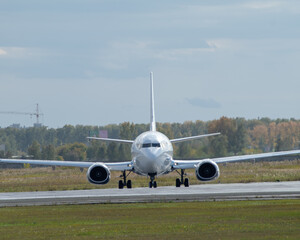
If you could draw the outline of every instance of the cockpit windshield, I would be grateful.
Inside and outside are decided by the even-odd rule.
[[[152,143],[152,147],[160,147],[160,143]]]
[[[159,147],[160,147],[160,143],[143,143],[142,146],[142,148]]]
[[[144,143],[143,145],[142,143],[142,148],[147,148],[151,147],[151,143]]]
[[[153,151],[160,150],[167,150],[171,149],[172,151],[172,146],[170,141],[169,140],[166,136],[159,132],[146,132],[144,133],[143,133],[137,137],[132,146],[132,151],[144,149],[152,149]]]

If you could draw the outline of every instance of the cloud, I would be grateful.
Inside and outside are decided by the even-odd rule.
[[[46,49],[38,48],[33,48],[17,47],[13,46],[11,47],[4,47],[0,48],[0,55],[5,55],[10,58],[21,59],[25,59],[44,56],[49,56],[58,55],[52,51]]]
[[[186,98],[187,102],[192,105],[197,107],[206,108],[221,108],[221,104],[216,101],[213,99],[209,99],[193,98]]]
[[[107,45],[106,49],[100,49],[99,54],[98,61],[101,66],[106,69],[117,70],[123,70],[128,68],[132,62],[136,61],[140,62],[163,60],[171,61],[175,61],[183,59],[197,57],[204,53],[214,53],[218,48],[228,47],[226,41],[208,40],[209,41],[203,40],[198,42],[196,46],[191,47],[173,46],[166,46],[166,44],[153,41],[136,41],[114,41]]]
[[[204,52],[213,52],[217,49],[216,48],[215,46],[210,46],[206,48],[182,48],[172,49],[162,50],[161,52],[157,52],[155,55],[155,57],[159,59],[174,60],[184,57],[189,56],[197,55]]]
[[[282,6],[283,3],[278,1],[271,1],[267,2],[250,2],[243,5],[245,8],[254,9],[271,9],[276,8]]]
[[[1,49],[0,50],[0,55],[7,55],[7,52],[5,50]]]
[[[14,47],[5,47],[0,49],[0,55],[6,55],[7,57],[14,58],[22,58],[26,57],[30,55],[30,50],[28,48]]]
[[[132,62],[138,61],[140,62],[150,58],[152,55],[152,46],[156,44],[155,42],[143,41],[113,41],[106,46],[106,48],[101,48],[98,52],[98,56],[97,61],[103,69],[116,70],[124,70],[128,68]]]
[[[188,57],[195,57],[199,56],[204,53],[216,53],[217,51],[234,50],[240,50],[244,48],[243,42],[242,40],[228,39],[208,39],[210,40],[205,40],[203,45],[202,46],[193,48],[179,48],[165,49],[157,50],[150,52],[154,55],[152,57],[159,59],[168,60],[175,60],[182,59]]]

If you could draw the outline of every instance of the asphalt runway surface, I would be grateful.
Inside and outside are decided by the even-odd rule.
[[[295,182],[282,182],[262,183],[212,184],[192,185],[188,188],[184,187],[177,188],[173,186],[153,188],[111,189],[78,190],[70,191],[51,191],[29,192],[0,193],[0,207],[15,206],[55,205],[68,204],[88,204],[111,203],[165,202],[194,201],[215,201],[238,200],[259,200],[282,199],[300,199],[300,181]]]

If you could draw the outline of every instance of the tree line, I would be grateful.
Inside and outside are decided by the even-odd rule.
[[[287,150],[299,148],[300,134],[300,121],[295,119],[278,119],[274,120],[266,118],[248,120],[241,118],[232,118],[222,117],[219,119],[205,122],[203,121],[189,121],[182,123],[157,123],[157,130],[163,133],[171,139],[216,132],[221,132],[221,135],[194,141],[174,144],[174,158],[179,159],[197,159],[201,158],[226,156],[240,154],[249,154],[262,152]],[[0,145],[5,145],[5,150],[0,150],[0,158],[16,156],[39,159],[74,161],[123,161],[130,160],[130,145],[126,144],[113,143],[108,143],[100,141],[87,141],[87,136],[98,136],[98,132],[106,130],[109,138],[117,138],[134,140],[140,134],[149,129],[149,124],[137,124],[126,122],[120,124],[112,124],[104,126],[85,126],[79,125],[75,126],[69,125],[56,129],[44,127],[38,128],[24,128],[20,129],[8,128],[0,128]]]

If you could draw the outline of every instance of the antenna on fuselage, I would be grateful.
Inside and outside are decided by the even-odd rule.
[[[156,131],[155,112],[154,109],[154,98],[153,81],[153,72],[150,72],[150,131]]]

